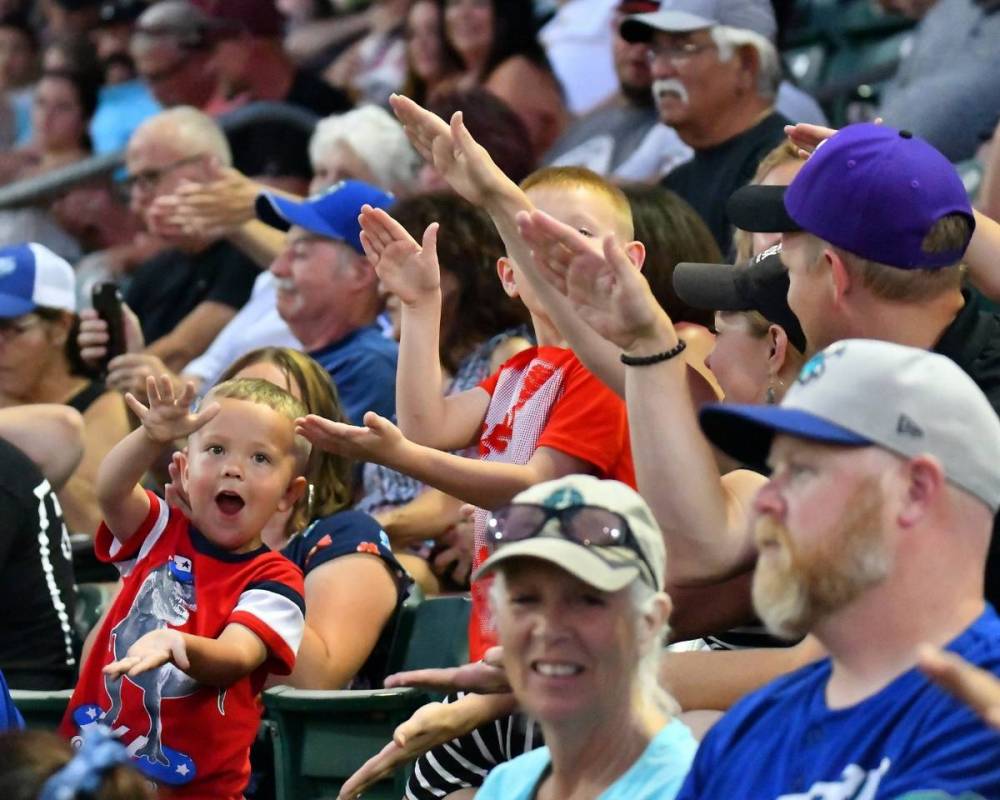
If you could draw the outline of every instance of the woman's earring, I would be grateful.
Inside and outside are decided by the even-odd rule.
[[[777,389],[779,388],[784,389],[784,382],[776,376],[772,376],[765,393],[765,403],[769,405],[773,405],[777,403]]]

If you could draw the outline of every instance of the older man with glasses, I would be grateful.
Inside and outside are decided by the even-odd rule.
[[[662,183],[688,201],[705,220],[724,253],[731,248],[732,226],[725,213],[725,201],[733,191],[748,182],[762,157],[784,138],[783,127],[789,121],[774,108],[781,79],[781,65],[772,41],[777,30],[773,10],[768,0],[721,0],[665,0],[656,11],[625,17],[619,30],[624,41],[648,45],[648,58],[653,80],[652,89],[662,122],[673,129],[683,143],[694,150],[693,159],[670,172]]]

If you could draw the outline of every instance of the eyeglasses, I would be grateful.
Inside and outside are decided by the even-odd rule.
[[[586,547],[624,547],[634,552],[643,563],[652,582],[656,584],[656,573],[640,547],[637,538],[622,515],[597,506],[579,505],[558,509],[530,503],[514,503],[498,509],[491,514],[487,522],[487,545],[491,552],[508,543],[526,540],[538,536],[552,519],[559,520],[558,532],[564,538]]]
[[[152,191],[156,189],[163,178],[172,171],[188,164],[193,163],[204,157],[203,153],[183,158],[159,168],[152,168],[128,175],[123,182],[126,189],[130,191],[136,188],[146,191]]]
[[[667,60],[676,66],[686,63],[696,55],[706,50],[714,49],[718,46],[713,43],[698,44],[690,42],[677,45],[673,44],[659,44],[651,43],[647,50],[647,61],[651,64],[659,60]]]
[[[7,319],[0,319],[0,342],[9,343],[33,329],[40,326],[43,322],[41,318],[32,315],[28,315],[17,318]]]

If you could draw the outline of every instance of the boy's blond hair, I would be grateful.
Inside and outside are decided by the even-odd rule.
[[[630,204],[627,197],[620,188],[595,172],[586,168],[573,166],[560,166],[558,167],[544,167],[528,175],[520,185],[521,190],[526,192],[539,188],[581,188],[604,197],[617,215],[621,233],[626,242],[634,239],[634,228]]]
[[[296,419],[306,416],[309,412],[303,403],[288,392],[267,380],[256,378],[235,378],[216,384],[203,398],[200,405],[204,407],[213,400],[232,399],[245,401],[268,407],[294,423]],[[311,454],[311,443],[302,436],[294,435],[294,452],[296,464],[296,476],[303,474]]]

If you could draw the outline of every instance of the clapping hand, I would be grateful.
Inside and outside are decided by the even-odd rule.
[[[296,433],[308,439],[315,447],[360,461],[369,461],[392,467],[396,464],[396,457],[407,442],[397,426],[374,412],[367,412],[364,417],[364,427],[337,422],[312,414],[296,420]]]
[[[415,149],[426,161],[434,166],[455,192],[470,202],[481,207],[486,206],[494,196],[510,188],[517,189],[493,161],[488,152],[476,142],[464,124],[461,111],[455,112],[449,123],[402,94],[390,97],[390,104]]]
[[[657,302],[641,272],[630,259],[623,245],[610,235],[603,240],[599,249],[594,247],[594,242],[573,228],[556,220],[544,212],[537,210],[530,212],[520,212],[517,216],[519,231],[531,249],[536,264],[544,277],[569,299],[577,313],[599,334],[623,350],[628,351],[635,349],[641,340],[666,332],[668,338],[673,335],[670,320]]]
[[[358,219],[362,229],[360,239],[365,253],[375,269],[384,288],[397,296],[404,305],[414,305],[424,298],[436,295],[440,289],[440,272],[436,249],[438,222],[431,223],[424,232],[422,244],[418,244],[397,221],[385,211],[365,204]]]
[[[149,438],[158,444],[164,445],[187,436],[205,425],[218,414],[220,407],[218,403],[213,403],[196,413],[190,412],[190,407],[195,395],[194,385],[188,382],[180,395],[175,394],[173,383],[168,375],[162,375],[158,380],[150,375],[146,382],[146,390],[149,403],[148,408],[129,392],[125,396],[126,403],[139,419]]]

